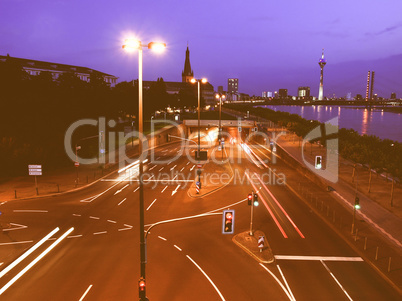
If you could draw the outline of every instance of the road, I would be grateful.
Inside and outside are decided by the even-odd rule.
[[[157,222],[178,219],[152,228],[147,238],[147,296],[151,300],[399,300],[400,296],[336,234],[303,203],[273,176],[270,153],[265,148],[251,149],[227,141],[225,150],[233,155],[232,167],[236,176],[229,185],[206,196],[197,198],[189,196],[188,190],[195,177],[196,165],[183,155],[180,143],[172,143],[155,149],[154,154],[159,163],[151,160],[144,164],[145,180],[145,228]],[[132,300],[138,298],[139,260],[139,200],[138,183],[123,172],[113,174],[86,189],[57,196],[3,203],[0,208],[2,225],[9,224],[11,228],[5,228],[0,241],[0,268],[10,270],[0,274],[0,300]],[[235,234],[249,230],[250,222],[250,209],[245,198],[253,190],[259,194],[260,205],[254,209],[254,228],[264,232],[276,258],[273,264],[261,264],[232,242],[233,235],[222,235],[222,209],[235,209]],[[275,173],[287,177],[299,176],[290,167],[279,161],[275,165]],[[39,242],[43,243],[25,257],[26,252]],[[236,136],[235,128],[228,132]],[[204,213],[209,215],[201,217],[193,217]],[[43,239],[48,233],[51,239]],[[267,183],[271,173],[271,183]],[[253,183],[247,182],[252,177]]]

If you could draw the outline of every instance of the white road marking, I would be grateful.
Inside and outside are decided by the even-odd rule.
[[[107,220],[108,222],[113,223],[118,223],[116,221],[112,220]]]
[[[225,300],[223,296],[217,287],[210,278],[202,269],[190,256],[186,255],[187,258],[198,268],[207,279],[212,285],[218,294],[220,296],[221,300],[225,301]]]
[[[27,266],[22,270],[13,278],[5,285],[0,289],[0,295],[3,293],[14,283],[24,274],[31,268],[57,245],[71,233],[74,229],[73,227],[72,227],[53,243],[44,251]]]
[[[136,192],[139,188],[138,186],[133,192]]]
[[[156,201],[158,199],[154,199],[154,200],[149,206],[146,210],[148,211],[151,207]]]
[[[167,239],[163,237],[159,236],[157,237],[165,241],[167,241]]]
[[[119,190],[118,190],[113,194],[115,195],[119,193],[125,189],[125,188],[129,186],[129,184],[126,184],[124,187]]]
[[[174,175],[176,176],[171,180],[174,181],[178,176],[179,175]]]
[[[33,246],[24,253],[9,265],[4,269],[0,272],[0,278],[4,276],[7,273],[19,263],[23,260],[38,248],[44,243],[52,236],[57,232],[59,231],[59,228],[57,227],[48,234]]]
[[[180,169],[180,172],[183,171],[184,167]]]
[[[260,262],[260,266],[262,266],[277,282],[278,283],[291,301],[295,301],[284,286],[283,285],[279,279],[264,265],[261,263]]]
[[[76,235],[72,236],[67,236],[67,238],[76,238],[84,236],[82,235]]]
[[[89,218],[99,220],[100,218],[99,217],[89,216]]]
[[[79,301],[83,301],[85,297],[88,293],[90,289],[91,289],[93,285],[91,284],[87,289],[79,300]]]
[[[94,235],[105,234],[108,232],[106,231],[99,231],[101,232],[96,232],[92,234]]]
[[[126,224],[123,225],[130,228],[133,228],[133,226]]]
[[[178,165],[175,165],[171,168],[170,169],[171,172],[174,168],[175,170],[175,167]]]
[[[167,186],[160,192],[162,193],[166,190],[168,186]]]
[[[73,214],[73,216],[81,217],[81,215],[79,214]]]
[[[310,261],[308,260],[319,261],[362,261],[364,260],[360,257],[346,257],[326,256],[302,256],[282,255],[275,255],[275,259],[280,260],[305,260]]]
[[[125,197],[123,200],[118,203],[118,206],[122,204],[126,199]]]
[[[47,210],[13,210],[13,212],[18,213],[46,213],[49,211]]]
[[[190,169],[191,172],[194,168],[196,166],[194,165],[193,165]]]
[[[189,165],[190,164],[190,160],[189,163],[188,161],[186,165]]]
[[[3,232],[6,231],[11,231],[15,230],[24,229],[28,227],[28,226],[18,224],[12,223],[9,224],[12,225],[16,226],[18,227],[4,229],[2,230]]]
[[[158,165],[154,165],[153,167],[148,170],[150,171],[156,167]]]
[[[289,293],[292,297],[293,300],[296,300],[289,286],[287,280],[286,282],[286,278],[285,278],[283,273],[278,264],[277,267],[279,271],[286,286]]]
[[[0,246],[5,245],[10,245],[19,244],[30,243],[34,242],[31,240],[29,241],[20,241],[14,242],[0,243]]]
[[[121,228],[119,229],[117,230],[119,231],[130,230],[133,228]]]
[[[176,245],[173,246],[180,251],[182,251],[182,249]]]
[[[161,169],[158,170],[161,171],[165,168],[163,166]]]
[[[177,193],[178,190],[181,185],[180,183],[179,186],[178,184],[176,188],[173,192],[172,190],[172,196],[176,193]]]
[[[330,275],[331,275],[338,285],[342,290],[348,298],[350,301],[354,301],[353,300],[346,291],[337,279],[330,270],[326,264],[322,261],[321,262]]]

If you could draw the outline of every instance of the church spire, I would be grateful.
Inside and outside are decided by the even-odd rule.
[[[194,76],[194,74],[192,70],[191,69],[189,54],[189,51],[188,44],[187,42],[186,56],[185,60],[184,69],[182,73],[182,82],[190,82],[190,81]]]

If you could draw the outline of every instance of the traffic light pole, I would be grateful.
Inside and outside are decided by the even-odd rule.
[[[254,192],[252,191],[251,209],[251,215],[250,226],[250,230],[249,235],[252,236],[253,236],[253,229],[252,231],[253,225],[253,219],[254,203]]]

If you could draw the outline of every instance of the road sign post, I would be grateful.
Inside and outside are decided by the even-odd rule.
[[[28,165],[29,173],[29,175],[31,175],[35,176],[35,187],[37,195],[39,194],[38,191],[37,181],[37,177],[38,175],[42,175],[42,165]]]
[[[264,247],[265,241],[264,236],[259,236],[258,243],[258,247],[260,250],[261,253]]]

